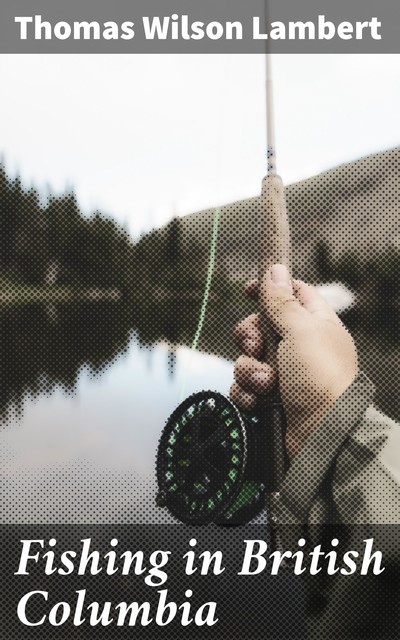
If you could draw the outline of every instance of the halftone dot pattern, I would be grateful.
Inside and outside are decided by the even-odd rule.
[[[347,548],[352,548],[351,524],[364,526],[366,533],[373,524],[400,523],[400,490],[396,472],[400,451],[397,423],[399,416],[399,330],[400,204],[398,188],[400,149],[394,149],[337,168],[285,189],[291,230],[294,278],[311,283],[339,283],[351,291],[353,303],[340,314],[347,332],[336,324],[332,330],[319,334],[313,317],[315,332],[304,351],[305,340],[287,339],[282,350],[280,378],[289,372],[284,403],[290,414],[289,424],[299,426],[291,445],[296,452],[284,483],[278,515],[282,523],[349,524]],[[79,400],[78,379],[83,368],[100,381],[127,352],[133,340],[149,353],[152,344],[163,342],[169,345],[168,368],[174,370],[176,345],[191,345],[196,334],[209,261],[214,215],[213,209],[173,220],[165,227],[142,236],[136,243],[114,222],[99,213],[85,217],[72,193],[42,201],[35,189],[26,190],[19,180],[10,180],[5,167],[0,168],[2,365],[1,415],[6,430],[18,429],[18,424],[39,398],[50,397],[58,390]],[[8,466],[18,462],[11,447],[2,451],[2,522],[7,523],[173,523],[168,511],[155,508],[155,474],[145,475],[133,471],[100,473],[88,460],[79,460],[72,468],[20,469],[10,474]],[[221,207],[211,290],[198,349],[233,361],[245,350],[247,359],[258,347],[260,326],[251,324],[251,344],[233,341],[234,326],[259,308],[244,294],[244,282],[257,277],[261,213],[259,197]],[[316,593],[315,580],[308,591],[307,624],[312,638],[351,637],[394,638],[396,607],[385,608],[379,596],[380,612],[375,607],[370,580],[356,581],[350,612],[346,607],[350,583],[330,578]],[[344,376],[351,376],[352,345],[350,334],[355,340],[362,372],[331,408],[323,376],[307,376],[310,351],[324,349],[340,355]],[[266,393],[271,381],[266,364],[256,371],[255,363],[242,358],[239,402],[253,403],[254,394]],[[376,546],[385,552],[395,567],[400,564],[397,527],[376,529]],[[103,637],[117,637],[115,627],[102,630]],[[284,637],[299,637],[294,626]],[[221,539],[230,534],[219,529]],[[273,630],[269,637],[283,637]]]

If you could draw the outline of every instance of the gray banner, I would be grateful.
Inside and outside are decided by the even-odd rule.
[[[398,32],[400,25],[400,3],[396,0],[292,0],[269,0],[267,17],[264,0],[157,0],[67,0],[16,0],[3,3],[0,12],[0,53],[263,53],[267,47],[276,53],[400,53]]]

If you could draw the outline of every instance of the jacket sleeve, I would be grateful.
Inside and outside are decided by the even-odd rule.
[[[400,426],[371,406],[374,390],[373,385],[364,374],[360,374],[336,402],[324,420],[312,434],[289,468],[281,489],[277,516],[282,523],[325,524],[341,523],[346,524],[400,524]]]

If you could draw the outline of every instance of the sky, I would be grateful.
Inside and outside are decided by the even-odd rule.
[[[165,223],[171,217],[257,195],[266,165],[266,137],[264,56],[255,55],[1,55],[0,152],[12,174],[20,173],[26,186],[33,184],[44,194],[74,188],[81,206],[87,214],[99,208],[126,226],[134,236]],[[278,170],[286,185],[347,161],[400,144],[400,55],[276,55],[273,59],[276,135]]]

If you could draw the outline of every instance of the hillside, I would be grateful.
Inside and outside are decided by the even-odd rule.
[[[400,147],[338,167],[301,182],[290,185],[285,189],[292,234],[294,269],[296,276],[313,281],[320,277],[321,267],[318,263],[317,252],[321,261],[327,253],[334,262],[345,255],[361,265],[369,260],[378,261],[382,253],[398,252],[400,245]],[[257,248],[259,209],[259,197],[252,198],[222,206],[216,268],[230,279],[241,280],[253,276],[256,271],[255,253]],[[213,210],[204,210],[184,217],[179,221],[182,252],[187,252],[194,243],[198,246],[198,267],[204,268],[208,253],[212,230]]]

